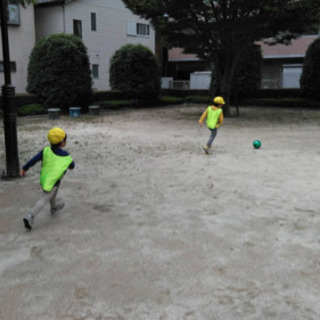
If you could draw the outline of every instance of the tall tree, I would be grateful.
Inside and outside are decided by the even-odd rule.
[[[185,53],[196,53],[200,58],[214,63],[220,79],[220,94],[229,102],[232,80],[238,63],[242,53],[247,44],[271,38],[269,42],[289,44],[290,40],[297,37],[301,34],[306,33],[311,26],[319,22],[320,10],[320,0],[122,0],[127,7],[134,13],[144,18],[149,19],[168,47],[182,47]],[[224,114],[230,114],[228,102]]]

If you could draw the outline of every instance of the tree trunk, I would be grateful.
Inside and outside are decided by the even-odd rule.
[[[230,116],[230,99],[232,83],[233,77],[241,54],[241,50],[242,49],[238,48],[227,47],[224,57],[223,66],[224,64],[223,73],[221,79],[221,95],[224,99],[226,103],[223,109],[224,114],[226,117]]]

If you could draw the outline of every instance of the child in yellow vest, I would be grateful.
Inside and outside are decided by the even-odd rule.
[[[203,113],[199,120],[199,125],[202,126],[204,122],[205,118],[206,119],[206,123],[208,128],[211,132],[209,139],[207,143],[203,148],[206,154],[209,154],[209,150],[211,149],[211,146],[217,134],[217,129],[222,125],[223,121],[223,116],[222,107],[225,103],[224,99],[222,97],[218,96],[213,99],[214,105],[212,106],[208,106],[208,107]]]
[[[24,177],[28,169],[38,162],[42,161],[40,176],[40,183],[43,193],[30,212],[23,220],[25,228],[31,230],[35,217],[48,202],[50,203],[50,210],[52,215],[64,207],[64,203],[56,203],[56,197],[60,183],[67,169],[73,169],[75,165],[70,155],[62,149],[66,144],[67,135],[61,128],[55,127],[48,131],[48,140],[52,146],[47,146],[24,165],[21,170],[21,176]]]

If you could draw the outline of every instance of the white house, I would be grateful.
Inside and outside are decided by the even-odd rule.
[[[106,90],[110,89],[109,82],[109,65],[110,59],[115,51],[125,44],[130,43],[139,43],[151,49],[154,54],[155,50],[155,32],[147,20],[142,19],[137,16],[132,14],[130,10],[126,8],[121,0],[38,0],[38,4],[35,7],[35,15],[36,37],[37,40],[44,36],[56,33],[74,34],[82,38],[84,43],[87,48],[91,66],[93,81],[93,88],[96,90]]]
[[[9,2],[9,15],[8,28],[9,46],[11,66],[11,81],[14,86],[17,93],[24,93],[27,83],[27,70],[30,53],[35,43],[35,29],[34,10],[33,6],[27,6],[25,9],[18,5]],[[1,48],[0,53],[0,78],[1,76],[0,82],[1,86],[4,82],[3,55]],[[2,39],[0,36],[0,43],[2,49]]]

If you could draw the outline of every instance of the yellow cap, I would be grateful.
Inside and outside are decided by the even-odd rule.
[[[225,103],[224,99],[220,96],[218,96],[214,98],[213,102],[216,104],[220,105],[224,105]]]
[[[49,140],[50,144],[55,145],[60,143],[65,139],[66,135],[65,131],[62,129],[58,127],[55,127],[50,130],[49,129],[48,136],[48,142]]]

